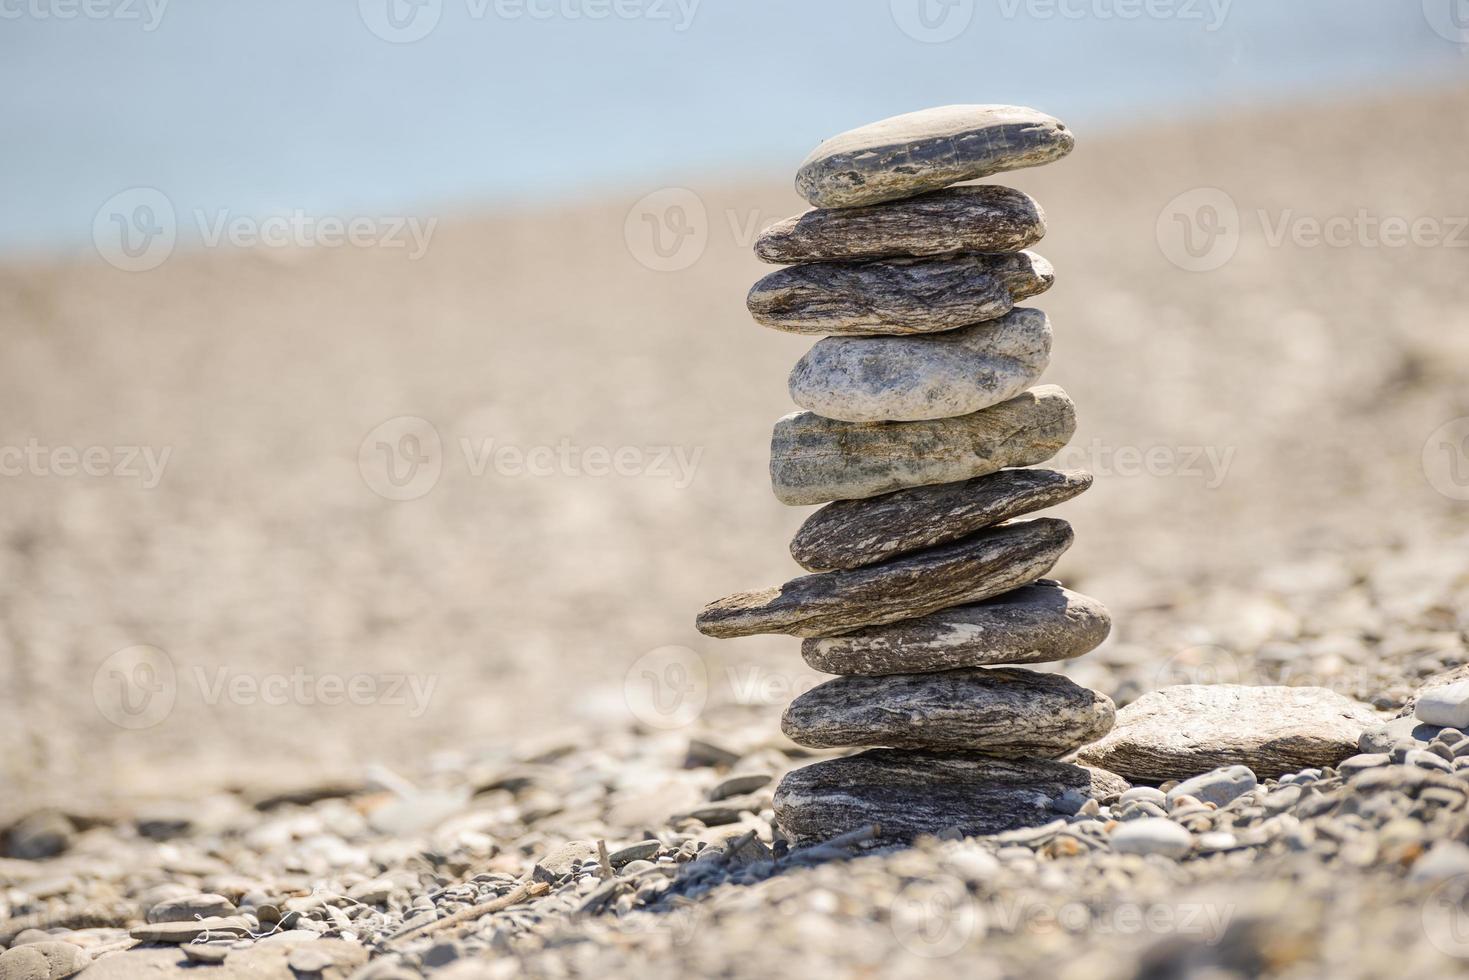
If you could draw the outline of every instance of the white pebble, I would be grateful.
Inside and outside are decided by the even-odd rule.
[[[1111,836],[1112,847],[1116,852],[1146,855],[1157,854],[1176,859],[1188,853],[1192,846],[1192,835],[1188,830],[1166,818],[1145,817],[1116,825]]]
[[[1415,709],[1415,717],[1424,723],[1457,729],[1469,728],[1469,681],[1463,681],[1424,691],[1420,694]]]

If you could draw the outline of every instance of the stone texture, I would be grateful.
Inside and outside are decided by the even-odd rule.
[[[796,404],[826,418],[856,422],[901,421],[937,419],[969,414],[1014,397],[1036,383],[1049,363],[1052,339],[1051,323],[1042,311],[1020,307],[999,318],[939,333],[913,336],[828,337],[820,341],[797,363],[788,380],[789,393]]]
[[[234,915],[237,910],[233,903],[223,896],[216,894],[206,893],[189,895],[163,901],[151,907],[146,913],[146,922],[153,923],[183,921],[192,921],[198,918],[229,916]]]
[[[1427,689],[1420,692],[1417,699],[1414,716],[1417,720],[1426,724],[1463,730],[1469,727],[1469,679]]]
[[[1158,855],[1174,859],[1183,858],[1192,848],[1192,834],[1182,826],[1164,817],[1144,817],[1117,824],[1113,829],[1110,840],[1113,849],[1120,853],[1143,855]]]
[[[794,413],[778,421],[773,432],[770,467],[774,493],[784,504],[801,505],[860,499],[913,487],[956,482],[990,474],[1004,468],[1042,463],[1063,448],[1075,430],[1075,410],[1070,398],[1058,386],[1042,385],[1012,399],[971,414],[948,419],[878,424],[840,422],[809,413]]]
[[[938,610],[999,595],[1044,575],[1071,543],[1073,535],[1068,523],[1054,518],[1041,518],[984,531],[966,540],[915,554],[886,564],[850,571],[831,572],[797,578],[778,588],[733,595],[710,604],[698,615],[697,628],[706,635],[723,638],[766,633],[785,633],[800,636],[833,635],[871,625],[919,617]]]
[[[977,185],[946,189],[900,201],[865,207],[813,210],[783,220],[762,231],[753,247],[758,258],[770,263],[793,263],[904,257],[926,257],[963,252],[1006,252],[1022,250],[1039,241],[1045,234],[1045,216],[1039,205],[1024,192],[997,185]]]
[[[899,115],[853,129],[823,141],[801,164],[795,182],[797,192],[815,207],[834,208],[866,205],[903,198],[1001,172],[1042,165],[1065,156],[1075,146],[1072,134],[1055,118],[1026,107],[986,104],[942,106]]]
[[[791,556],[809,572],[857,568],[903,554],[956,540],[982,529],[1066,501],[1086,490],[1093,482],[1091,475],[1082,471],[1063,472],[1043,469],[1008,469],[971,480],[915,488],[866,499],[832,502],[811,515],[800,527],[790,545]]]
[[[1056,758],[1104,735],[1112,728],[1115,712],[1111,698],[1078,685],[1062,675],[1009,668],[979,669],[874,677],[852,676],[835,678],[800,695],[787,709],[781,722],[784,733],[796,743],[813,748],[876,746],[974,754],[1004,758]]]
[[[1178,685],[1149,693],[1118,711],[1116,728],[1105,738],[1080,750],[1078,760],[1111,769],[1134,781],[1163,782],[1230,765],[1247,766],[1262,777],[1276,777],[1310,767],[1332,766],[1356,753],[1360,734],[1380,723],[1379,717],[1366,705],[1324,688],[1222,685]]]
[[[189,943],[207,934],[211,939],[247,937],[250,930],[249,924],[243,916],[223,916],[187,921],[176,921],[153,923],[133,927],[130,931],[131,938],[143,942],[172,943]]]
[[[949,330],[1005,315],[1017,302],[1045,291],[1054,283],[1054,273],[1048,261],[1033,252],[967,253],[938,258],[801,264],[777,270],[757,281],[747,296],[747,308],[758,323],[788,332],[803,334],[914,334]]]
[[[848,675],[876,675],[937,671],[997,664],[1041,663],[1078,657],[1097,647],[1107,636],[1111,621],[1106,609],[1095,600],[1047,582],[1018,589],[978,604],[958,606],[927,616],[885,626],[862,629],[839,636],[807,639],[802,644],[802,656],[812,668],[828,673]]]
[[[1257,776],[1247,766],[1229,766],[1210,771],[1180,782],[1166,794],[1166,801],[1171,805],[1178,797],[1187,796],[1221,807],[1257,786]]]
[[[908,841],[922,834],[935,834],[956,829],[967,836],[991,834],[1048,823],[1055,817],[1050,803],[1074,789],[1100,801],[1124,791],[1128,784],[1114,773],[1048,760],[1016,761],[877,748],[850,757],[827,760],[793,771],[784,778],[774,796],[775,823],[785,837],[798,846],[813,843],[876,823],[883,840]]]

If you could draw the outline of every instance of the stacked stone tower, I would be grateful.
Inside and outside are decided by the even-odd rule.
[[[1044,213],[1031,197],[1002,185],[953,185],[1058,159],[1073,149],[1073,135],[1055,119],[1025,107],[970,105],[930,109],[884,120],[826,140],[802,163],[795,188],[815,208],[768,228],[755,245],[760,259],[787,265],[754,285],[747,304],[757,322],[783,331],[823,336],[793,369],[788,387],[801,410],[778,421],[773,435],[771,473],[775,495],[787,505],[825,505],[810,516],[790,544],[794,559],[811,573],[767,591],[737,594],[708,605],[697,620],[700,631],[715,638],[779,632],[803,637],[802,656],[817,670],[840,675],[795,699],[782,724],[791,739],[814,748],[868,748],[859,754],[819,762],[788,774],[775,795],[776,822],[786,837],[800,844],[877,823],[885,840],[949,831],[992,833],[1048,819],[1058,798],[1102,797],[1125,788],[1117,776],[1056,760],[1107,733],[1115,721],[1112,701],[1057,674],[998,665],[1037,664],[1082,656],[1106,638],[1111,622],[1103,605],[1043,578],[1073,540],[1070,525],[1053,517],[1015,519],[1076,496],[1092,483],[1089,474],[1025,468],[1052,458],[1074,434],[1074,404],[1058,386],[1034,386],[1050,360],[1051,326],[1044,312],[1015,305],[1052,285],[1051,267],[1027,249],[1044,235]]]

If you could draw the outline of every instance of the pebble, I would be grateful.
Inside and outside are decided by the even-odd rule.
[[[965,252],[1006,252],[1022,250],[1039,241],[1046,231],[1043,210],[1029,195],[1007,187],[989,184],[949,188],[882,205],[835,209],[817,208],[775,223],[760,233],[753,247],[758,259],[773,263],[859,260],[897,257],[926,257]]]
[[[977,531],[1071,499],[1091,487],[1093,476],[1083,471],[1064,472],[1045,469],[1006,469],[975,479],[908,489],[860,500],[838,500],[817,510],[800,526],[790,545],[791,556],[808,571],[849,570],[960,539]]]
[[[1358,743],[1358,750],[1365,754],[1387,753],[1400,744],[1419,743],[1426,744],[1439,735],[1442,730],[1439,726],[1427,725],[1412,717],[1400,717],[1381,725],[1374,726],[1363,732]]]
[[[1055,758],[1104,735],[1113,725],[1115,710],[1111,700],[1060,675],[1013,668],[980,668],[923,674],[835,678],[800,695],[788,706],[782,720],[782,731],[797,744],[815,748],[877,746],[979,754],[997,758]]]
[[[756,282],[747,295],[746,306],[756,322],[785,332],[810,335],[925,334],[955,329],[1006,315],[1018,301],[1043,293],[1055,282],[1051,263],[1031,251],[1008,253],[969,253],[929,259],[896,259],[851,263],[810,263],[778,269]]]
[[[534,874],[543,881],[548,875],[551,879],[558,879],[573,872],[581,863],[598,860],[599,851],[596,842],[581,840],[563,843],[544,853],[535,863]]]
[[[1392,763],[1389,755],[1385,753],[1363,753],[1349,757],[1338,764],[1336,768],[1343,777],[1348,779],[1362,772]]]
[[[44,860],[61,854],[70,848],[75,838],[74,828],[65,815],[53,810],[41,810],[26,816],[13,824],[3,836],[6,856],[26,860]]]
[[[647,840],[614,850],[609,853],[609,862],[615,869],[636,862],[643,862],[656,856],[659,852],[662,846],[658,840]]]
[[[1159,855],[1175,859],[1182,857],[1191,850],[1193,842],[1190,832],[1172,820],[1156,817],[1146,817],[1116,825],[1110,837],[1112,848],[1119,853],[1146,855]]]
[[[1255,788],[1257,781],[1255,773],[1245,766],[1222,767],[1181,782],[1167,794],[1167,800],[1171,803],[1179,796],[1187,795],[1220,807]]]
[[[1045,313],[1032,308],[1018,308],[1001,317],[934,334],[868,337],[831,336],[817,342],[796,364],[787,381],[790,395],[795,404],[826,418],[854,422],[911,421],[948,418],[969,414],[1015,397],[1037,382],[1049,363],[1052,331]]]
[[[1414,713],[1416,719],[1427,724],[1458,729],[1469,727],[1469,680],[1426,689],[1419,692]]]
[[[723,800],[729,797],[751,793],[762,788],[772,782],[774,777],[768,773],[749,773],[727,777],[713,787],[708,794],[708,800],[713,801]]]
[[[1050,823],[1050,802],[1074,788],[1101,799],[1121,792],[1127,784],[1113,773],[1047,760],[1003,760],[876,748],[853,756],[822,761],[788,773],[774,795],[774,817],[781,834],[798,846],[823,841],[866,826],[877,825],[883,840],[909,841],[921,834],[938,834],[955,827],[965,836],[997,833]]]
[[[1378,716],[1364,704],[1322,688],[1217,684],[1172,686],[1148,693],[1118,711],[1116,728],[1105,738],[1081,750],[1079,760],[1116,771],[1129,780],[1157,782],[1186,773],[1240,764],[1265,777],[1275,777],[1311,766],[1332,766],[1355,753],[1362,731],[1377,723]]]
[[[149,909],[146,916],[146,922],[153,923],[180,921],[191,921],[198,918],[233,916],[237,911],[235,906],[229,899],[217,894],[194,894],[160,902]]]
[[[138,941],[176,944],[193,942],[201,937],[209,939],[230,938],[242,938],[250,933],[250,923],[242,916],[212,917],[189,921],[176,921],[153,923],[132,928],[128,934]]]
[[[1167,802],[1167,796],[1163,791],[1155,787],[1147,786],[1135,786],[1122,793],[1119,798],[1119,803],[1124,804],[1140,802],[1147,802],[1160,807],[1165,806]]]
[[[59,941],[45,941],[30,943],[0,952],[0,980],[60,980],[78,973],[90,964],[91,958],[83,949],[71,943]]]
[[[802,656],[815,670],[844,675],[875,675],[924,672],[1002,664],[1044,663],[1077,658],[1100,645],[1110,631],[1111,617],[1101,603],[1045,580],[976,604],[956,606],[922,617],[853,631],[838,636],[803,640]]]
[[[1046,164],[1065,156],[1074,147],[1074,137],[1059,120],[1030,108],[992,104],[973,104],[937,107],[894,116],[841,133],[822,142],[800,165],[795,184],[798,193],[817,208],[836,208],[868,205],[907,197],[1007,171]]]
[[[854,570],[807,575],[763,592],[741,593],[708,604],[695,622],[702,634],[722,638],[781,632],[804,637],[837,634],[863,627],[923,616],[943,608],[983,600],[1008,591],[1043,576],[1072,542],[1072,531],[1066,522],[1053,518],[1040,518],[985,531],[968,539],[880,565]]]
[[[793,413],[777,422],[772,438],[770,471],[775,495],[781,502],[796,506],[866,498],[909,488],[961,481],[986,476],[1007,467],[1040,464],[1060,451],[1074,433],[1076,422],[1073,402],[1060,387],[1044,384],[1007,401],[970,414],[946,419],[894,423],[878,426],[830,420],[809,412]]]

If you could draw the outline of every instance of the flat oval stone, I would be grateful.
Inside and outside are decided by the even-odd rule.
[[[783,836],[798,846],[816,843],[875,823],[881,840],[908,842],[918,836],[956,830],[969,837],[1044,825],[1056,818],[1050,802],[1072,791],[1101,802],[1128,789],[1126,781],[1110,772],[1049,760],[1011,760],[878,748],[844,758],[826,760],[788,773],[774,794],[774,819]]]
[[[800,636],[830,636],[868,626],[918,617],[951,606],[974,602],[1007,592],[1044,575],[1071,544],[1073,536],[1069,523],[1053,518],[1040,518],[987,530],[965,540],[877,566],[799,577],[778,588],[733,595],[705,606],[695,624],[704,635],[723,638],[769,633],[782,633]]]
[[[1263,778],[1277,777],[1311,767],[1333,766],[1356,753],[1361,734],[1381,721],[1369,706],[1322,687],[1214,685],[1172,685],[1144,695],[1118,711],[1116,728],[1103,739],[1082,749],[1079,760],[1113,769],[1136,781],[1155,782],[1183,778],[1225,766],[1245,766]]]
[[[1028,107],[984,104],[937,107],[895,116],[842,133],[821,143],[800,166],[795,182],[796,192],[819,209],[861,206],[903,198],[1001,172],[1043,165],[1067,155],[1074,147],[1074,135],[1057,119]]]
[[[953,607],[924,617],[855,631],[840,636],[806,639],[801,646],[804,660],[817,671],[845,675],[875,675],[937,671],[988,665],[1042,663],[1079,657],[1096,648],[1109,634],[1112,619],[1103,605],[1096,600],[1047,582],[1026,586],[978,604]]]
[[[1045,234],[1045,214],[1033,198],[1017,190],[997,185],[978,185],[950,188],[900,201],[865,207],[811,210],[773,224],[759,235],[754,246],[756,256],[766,262],[783,263],[935,256],[961,252],[1008,252],[1022,250],[1039,241]]]
[[[1110,698],[1076,684],[1062,675],[1014,668],[976,668],[920,674],[839,677],[806,691],[788,706],[782,720],[782,731],[797,744],[815,748],[871,746],[967,753],[1003,758],[1056,758],[1102,737],[1112,728],[1116,711]]]
[[[895,259],[853,263],[817,262],[787,267],[766,275],[751,288],[746,304],[756,322],[781,330],[801,334],[907,334],[945,331],[1005,315],[1017,301],[1042,293],[1054,283],[1054,272],[1048,261],[1031,251],[1007,253],[967,253],[930,259]]]
[[[818,342],[795,366],[788,381],[789,393],[797,405],[828,418],[856,422],[931,420],[968,414],[1014,397],[1037,382],[1049,363],[1052,335],[1050,323],[1043,311],[1019,307],[1003,317],[944,332],[912,336],[828,337]]]
[[[861,499],[908,488],[968,480],[1004,469],[1041,463],[1058,453],[1075,431],[1075,410],[1070,398],[1058,386],[1042,385],[1009,400],[971,414],[947,419],[869,424],[836,421],[808,412],[791,414],[775,424],[771,449],[771,479],[776,498],[789,505],[821,504],[836,500]]]
[[[1072,499],[1092,485],[1092,475],[1083,471],[1064,472],[1044,469],[1009,469],[967,481],[914,488],[870,498],[832,502],[816,511],[802,525],[790,543],[791,556],[809,572],[856,568],[965,537],[973,532]]]

